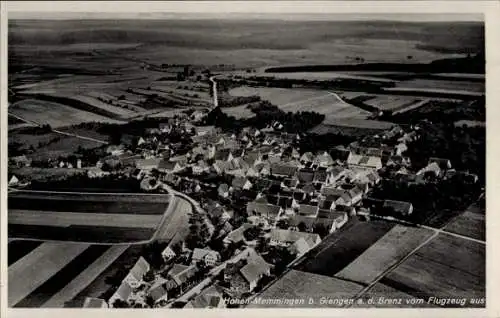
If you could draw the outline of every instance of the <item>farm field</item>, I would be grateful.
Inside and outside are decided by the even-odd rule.
[[[423,98],[419,98],[411,96],[389,95],[378,95],[363,102],[366,104],[377,108],[380,110],[395,110],[407,107],[417,104],[422,102],[426,100]]]
[[[9,266],[29,253],[40,245],[42,244],[42,242],[36,241],[15,240],[13,241],[8,243],[8,266]]]
[[[9,168],[9,172],[18,177],[26,177],[33,181],[46,181],[50,179],[64,178],[68,176],[86,173],[86,169],[80,169],[72,168],[74,169],[66,168],[45,168],[25,167],[20,168]]]
[[[429,243],[423,247],[380,281],[382,283],[418,297],[426,298],[431,296],[440,297],[485,297],[485,245],[447,235],[440,234]]]
[[[160,242],[165,241],[170,241],[177,233],[182,237],[186,237],[189,233],[189,219],[192,212],[192,207],[190,203],[184,199],[180,197],[173,197],[171,204],[167,211],[168,213],[166,218],[159,226],[155,234],[154,238]]]
[[[348,265],[393,228],[394,224],[382,221],[375,221],[365,222],[359,221],[352,219],[338,231],[333,233],[325,238],[319,245],[309,252],[309,256],[306,260],[295,267],[295,269],[317,274],[329,276],[333,276]]]
[[[235,117],[237,119],[245,119],[250,118],[255,116],[255,115],[248,107],[248,105],[239,105],[241,106],[229,107],[225,107],[221,108],[221,111],[226,114],[226,115]]]
[[[14,224],[8,224],[8,236],[14,238],[34,240],[53,241],[59,241],[106,244],[131,243],[143,243],[151,240],[155,230],[154,228],[121,227],[105,226],[97,226],[75,225],[64,227],[36,225]]]
[[[392,128],[395,124],[388,122],[375,120],[355,118],[336,118],[333,116],[326,115],[325,120],[318,126],[328,126],[349,127],[361,129],[378,130],[386,130]],[[316,127],[312,129],[316,131]]]
[[[9,209],[8,216],[8,220],[9,224],[18,224],[35,225],[65,227],[73,225],[98,226],[124,227],[135,228],[154,228],[158,226],[162,217],[161,215],[135,215],[135,214],[123,216],[123,214],[93,213],[91,217],[86,213],[81,213],[66,211],[49,211],[31,210]]]
[[[480,240],[486,240],[486,235],[485,231],[486,229],[485,218],[484,214],[475,213],[470,211],[466,211],[457,217],[446,226],[444,230],[455,233],[474,238]]]
[[[361,298],[364,302],[361,304],[356,303],[358,302],[354,302],[353,307],[356,308],[394,308],[395,306],[399,307],[410,308],[435,308],[436,306],[431,303],[427,303],[427,299],[424,299],[424,303],[412,303],[412,301],[416,300],[416,297],[396,289],[380,283],[377,283],[364,294]],[[395,304],[390,302],[390,300],[394,300],[398,301],[401,300],[401,303]],[[370,299],[376,303],[371,305],[366,302]]]
[[[340,307],[345,304],[325,303],[321,304],[321,299],[340,300],[348,301],[358,292],[362,289],[362,285],[335,278],[297,270],[291,270],[255,298],[264,300],[285,299],[294,300],[301,299],[305,300],[303,304],[261,304],[255,303],[248,306],[250,308],[290,307]],[[314,304],[309,303],[310,298],[314,299]]]
[[[432,235],[433,231],[421,228],[408,227],[401,225],[397,225],[371,246],[362,254],[345,268],[335,275],[336,277],[364,284],[369,284],[373,281],[388,268],[395,264]]]
[[[252,96],[256,95],[260,96],[262,100],[267,100],[281,109],[286,112],[313,111],[335,118],[366,118],[370,113],[348,104],[338,98],[334,93],[320,90],[297,89],[275,88],[258,88],[243,86],[229,91],[230,95],[235,96]]]
[[[461,81],[446,80],[414,79],[413,80],[401,81],[397,82],[396,87],[409,88],[428,88],[432,89],[455,90],[461,90],[475,92],[485,92],[485,82],[470,81],[466,81],[460,80]]]
[[[27,296],[17,303],[14,307],[18,308],[22,307],[26,308],[39,307],[49,298],[51,294],[63,287],[72,280],[75,274],[83,270],[95,260],[101,256],[109,247],[105,246],[91,245],[62,268],[42,284],[35,289]]]
[[[75,277],[65,286],[52,296],[43,304],[42,308],[63,308],[66,302],[71,300],[88,286],[102,273],[124,253],[129,247],[128,245],[118,245],[109,247],[104,253]]]
[[[17,304],[44,283],[90,246],[86,244],[43,243],[20,260],[16,262],[8,267],[8,275],[10,283],[8,293],[8,306],[11,307]],[[37,271],[32,270],[36,264]]]
[[[470,127],[486,127],[486,123],[482,121],[463,120],[461,120],[454,123],[455,127],[461,127],[465,125],[465,126]]]
[[[89,194],[85,193],[79,194],[77,193],[33,192],[16,191],[9,194],[8,203],[10,209],[22,209],[44,211],[79,212],[84,213],[127,214],[150,215],[159,215],[163,214],[168,205],[169,199],[169,195],[145,195]]]
[[[347,79],[354,79],[366,81],[382,82],[386,83],[390,83],[394,82],[393,80],[381,77],[371,77],[367,75],[362,75],[348,74],[341,72],[292,72],[280,73],[267,72],[260,74],[256,74],[261,76],[272,77],[280,79],[294,79],[303,80],[301,79],[310,80],[324,80]]]
[[[96,122],[119,123],[116,120],[90,112],[85,111],[61,104],[57,103],[33,99],[26,99],[9,105],[8,112],[27,120],[41,124],[48,124],[52,127],[59,127],[94,121]]]

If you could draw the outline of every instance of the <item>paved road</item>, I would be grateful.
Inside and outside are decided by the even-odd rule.
[[[100,140],[94,138],[82,136],[76,134],[64,132],[56,129],[52,129],[52,132],[63,135],[73,137],[79,138],[79,139],[92,141],[103,144],[110,144],[106,141]],[[38,126],[40,127],[43,126],[42,124],[37,122],[25,119],[10,112],[8,112],[8,115],[12,116],[26,123]]]

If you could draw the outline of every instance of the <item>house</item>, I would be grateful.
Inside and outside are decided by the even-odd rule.
[[[9,186],[15,186],[19,184],[19,180],[14,174],[10,179],[8,183]]]
[[[241,226],[236,229],[232,231],[223,239],[223,243],[226,244],[237,243],[244,242],[245,240],[243,233],[248,229],[254,227],[254,225],[249,223],[243,223]]]
[[[117,156],[122,155],[125,151],[125,147],[122,145],[111,145],[106,148],[106,153],[111,155],[113,156]]]
[[[21,167],[28,167],[30,166],[32,161],[25,156],[27,155],[20,155],[22,156],[18,156],[10,157],[9,160],[12,164],[20,168]]]
[[[171,245],[169,244],[162,252],[161,254],[163,259],[166,261],[171,259],[178,255],[174,252]]]
[[[452,168],[451,162],[449,159],[432,157],[430,158],[429,159],[429,164],[433,163],[437,163],[442,170],[447,170]]]
[[[250,216],[254,215],[258,215],[266,218],[270,220],[274,220],[282,213],[282,209],[279,206],[267,203],[262,203],[254,201],[253,202],[249,202],[247,205],[247,214]]]
[[[155,303],[161,300],[167,300],[168,298],[168,293],[167,284],[168,280],[162,278],[160,279],[159,279],[150,287],[148,291],[148,295]]]
[[[319,208],[318,206],[309,205],[305,204],[300,204],[299,210],[298,211],[298,215],[307,217],[314,218],[317,216]]]
[[[438,177],[442,174],[441,169],[438,163],[436,162],[431,162],[425,167],[419,170],[416,174],[417,175],[424,175],[431,174],[435,177]]]
[[[247,190],[251,189],[253,185],[252,184],[249,180],[244,177],[234,177],[232,181],[232,188],[237,190],[241,190],[242,189]]]
[[[204,262],[206,266],[213,266],[217,264],[220,260],[220,255],[218,252],[208,249],[194,248],[191,263],[195,264],[200,261]]]
[[[412,203],[408,202],[391,200],[385,200],[383,204],[383,209],[388,210],[397,214],[403,215],[405,216],[410,215],[413,211],[413,207]]]
[[[173,127],[172,123],[160,123],[159,126],[159,130],[163,133],[169,133],[173,130],[174,126]]]
[[[200,159],[197,163],[192,166],[192,173],[195,175],[200,175],[209,171],[210,167],[211,166],[207,165],[205,161],[201,160]],[[174,171],[172,172],[178,172],[176,171],[175,170],[175,168],[180,169],[181,169],[180,165],[178,168],[174,166]],[[177,165],[179,164],[177,163],[176,163]]]
[[[109,174],[111,173],[107,171],[103,171],[101,168],[95,167],[90,167],[86,169],[87,173],[87,176],[90,178],[99,178]]]
[[[378,170],[382,168],[382,164],[381,157],[373,156],[368,156],[355,154],[351,154],[348,158],[347,163],[350,167],[360,167]]]
[[[206,114],[203,112],[199,110],[194,111],[191,115],[192,116],[190,116],[193,121],[200,121]]]
[[[334,188],[332,187],[326,187],[322,188],[321,193],[325,198],[328,201],[332,201],[337,205],[352,205],[352,202],[351,197],[346,190]]]
[[[249,167],[246,173],[247,178],[248,177],[258,177],[260,175],[258,171],[255,167]]]
[[[147,175],[147,171],[139,169],[137,169],[137,168],[133,170],[130,175],[131,177],[137,179],[137,180],[141,180]]]
[[[334,184],[343,178],[347,176],[348,172],[348,170],[344,168],[339,166],[336,166],[327,172],[327,181],[325,181],[329,184]]]
[[[213,222],[223,223],[229,220],[233,217],[233,213],[229,213],[224,207],[217,203],[213,204],[209,204],[206,208],[206,210],[212,221]]]
[[[313,162],[318,165],[322,167],[326,167],[330,166],[334,164],[334,161],[331,156],[326,152],[320,153],[322,154],[317,155]]]
[[[183,308],[197,308],[201,309],[222,308],[226,308],[226,303],[224,300],[224,293],[223,289],[219,286],[215,284],[205,289],[198,295],[186,304]]]
[[[163,159],[157,158],[153,158],[151,159],[142,159],[136,160],[136,168],[146,171],[150,171],[154,169],[158,169],[159,167],[159,165],[162,160]]]
[[[176,173],[182,171],[182,166],[179,162],[175,162],[168,160],[162,159],[158,161],[157,169],[162,172],[167,173]]]
[[[141,283],[143,279],[143,276],[150,270],[150,266],[148,262],[141,256],[129,272],[127,276],[124,278],[123,282],[127,283],[129,285],[133,288],[134,288],[138,287]]]
[[[299,161],[302,163],[309,163],[313,162],[314,158],[314,155],[310,152],[306,152],[300,157]]]
[[[83,308],[108,308],[108,306],[105,300],[98,298],[90,297],[86,297],[83,304]]]
[[[254,166],[262,162],[262,157],[259,151],[246,151],[242,158],[246,162],[251,166]]]
[[[127,283],[128,282],[122,281],[121,285],[118,288],[114,294],[109,298],[108,303],[111,307],[115,307],[115,303],[118,299],[122,301],[127,302],[133,291],[133,288]]]
[[[271,175],[279,177],[285,177],[290,178],[294,176],[298,168],[290,165],[278,164],[272,164],[271,167]]]
[[[179,286],[180,286],[186,282],[191,278],[193,277],[197,270],[196,266],[193,265],[189,266],[184,265],[180,264],[174,264],[173,266],[167,274],[167,278],[168,276],[173,282]]]
[[[297,172],[297,179],[300,183],[304,183],[305,184],[313,182],[314,178],[314,170],[310,169],[302,169]]]
[[[229,186],[226,184],[224,183],[220,185],[219,186],[217,190],[219,196],[223,198],[228,198],[229,196]]]
[[[279,229],[272,229],[270,235],[270,245],[279,246],[283,246],[287,247],[293,244],[302,238],[311,248],[315,246],[321,242],[321,237],[317,234],[303,232],[287,230]]]
[[[401,156],[408,148],[406,144],[404,143],[398,143],[394,148],[394,155]]]
[[[250,292],[254,290],[258,282],[263,276],[270,275],[272,265],[268,264],[261,256],[252,249],[249,249],[247,258],[234,263],[228,263],[224,271],[224,280],[230,283],[230,289],[232,293],[240,294]]]

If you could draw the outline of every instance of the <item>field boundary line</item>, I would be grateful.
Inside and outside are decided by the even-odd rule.
[[[353,300],[357,300],[361,297],[372,288],[383,278],[390,273],[404,262],[413,255],[420,249],[426,245],[431,241],[438,236],[439,232],[435,230],[433,234],[428,238],[421,243],[415,248],[402,258],[389,267],[380,274],[373,281],[354,296],[353,295]],[[354,304],[348,304],[347,307],[350,307]]]
[[[67,133],[56,129],[51,129],[52,132],[63,135],[78,138],[80,139],[92,141],[103,144],[109,144],[109,142],[92,138],[90,137],[81,136],[76,134]],[[8,111],[8,115],[12,116],[24,122],[33,125],[35,125],[40,127],[44,124],[39,123],[35,121],[28,120],[12,113]]]
[[[83,271],[81,272],[72,280],[55,294],[41,306],[42,308],[55,307],[63,307],[65,302],[74,298],[105,270],[121,255],[129,248],[129,245],[119,245],[117,246],[112,246],[106,251]],[[99,262],[102,258],[106,261],[102,264]]]

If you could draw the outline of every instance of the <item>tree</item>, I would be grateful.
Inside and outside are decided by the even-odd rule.
[[[258,238],[262,233],[262,229],[261,229],[258,227],[253,227],[246,229],[243,233],[244,238],[248,241],[252,241]]]
[[[305,232],[307,231],[307,227],[305,223],[304,222],[300,222],[297,226],[298,230],[301,232]]]
[[[153,308],[155,303],[154,299],[149,295],[148,294],[145,298],[145,302],[149,307]]]
[[[126,302],[120,299],[116,299],[113,304],[113,307],[116,308],[130,308],[130,305]]]
[[[276,226],[281,229],[287,229],[290,227],[290,223],[289,220],[286,219],[282,219],[277,222]]]
[[[151,270],[147,271],[144,275],[143,280],[146,282],[152,282],[155,278],[154,272]]]

